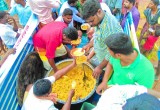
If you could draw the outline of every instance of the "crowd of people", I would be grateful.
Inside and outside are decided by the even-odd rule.
[[[53,83],[60,78],[77,65],[74,57],[70,53],[71,49],[78,47],[70,41],[80,39],[85,45],[80,46],[84,51],[85,49],[87,60],[94,68],[92,75],[95,79],[100,79],[94,95],[98,95],[99,96],[98,100],[94,100],[91,102],[84,102],[80,109],[83,110],[140,110],[158,110],[160,107],[160,92],[152,90],[155,78],[160,74],[160,47],[159,45],[158,60],[158,68],[156,74],[152,64],[145,56],[146,54],[150,54],[154,46],[160,35],[160,0],[150,0],[148,5],[144,11],[144,13],[146,20],[138,40],[140,51],[132,45],[132,41],[129,35],[125,34],[124,29],[126,21],[131,13],[133,20],[135,31],[137,31],[140,19],[140,14],[138,8],[139,0],[12,0],[11,6],[8,6],[5,0],[0,0],[0,31],[0,40],[1,52],[6,52],[5,54],[0,62],[0,67],[8,56],[16,51],[13,47],[21,33],[20,29],[25,27],[32,13],[37,14],[39,22],[38,29],[32,37],[34,49],[34,52],[29,53],[24,59],[19,71],[17,81],[17,97],[19,105],[22,106],[22,110],[58,110],[54,105],[57,97],[56,94],[51,93]],[[71,106],[72,98],[74,95],[75,90],[73,89],[67,92],[69,92],[68,98],[63,107],[58,109],[66,110],[70,110]],[[69,65],[59,70],[56,65],[56,61],[62,60],[68,58],[73,58],[73,62]],[[90,28],[84,31],[80,28],[83,23],[89,23]],[[55,74],[49,77],[45,77],[47,72],[52,68]],[[18,21],[22,28],[19,28],[13,16],[18,15]],[[87,41],[83,40],[84,35],[87,39]],[[8,49],[7,53],[6,48]]]

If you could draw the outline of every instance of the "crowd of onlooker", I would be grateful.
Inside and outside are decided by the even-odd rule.
[[[141,32],[138,41],[140,50],[136,48],[132,45],[132,41],[129,35],[125,34],[124,30],[128,17],[132,15],[135,31],[137,31],[140,19],[140,13],[138,9],[139,1],[141,0],[12,0],[10,6],[8,6],[5,0],[0,0],[0,43],[1,51],[6,52],[0,63],[0,67],[8,56],[16,51],[14,45],[33,12],[37,16],[39,21],[38,30],[32,37],[34,48],[34,52],[29,53],[24,60],[18,73],[17,86],[17,95],[19,103],[22,107],[22,110],[45,110],[49,109],[53,110],[57,110],[54,105],[56,98],[56,94],[51,94],[52,84],[71,69],[76,66],[75,58],[70,53],[71,49],[78,47],[81,47],[86,53],[87,60],[94,68],[92,76],[100,79],[99,84],[93,97],[100,97],[99,100],[94,100],[90,103],[97,103],[96,106],[86,102],[82,106],[81,110],[107,110],[136,110],[136,108],[143,110],[158,110],[160,107],[160,101],[157,99],[160,98],[160,93],[156,91],[152,90],[155,78],[160,74],[160,47],[159,45],[158,58],[158,68],[156,74],[152,63],[144,56],[151,53],[157,40],[159,39],[160,33],[160,0],[150,0],[148,5],[144,11],[143,10],[146,20]],[[56,61],[62,60],[67,58],[74,58],[73,63],[59,70],[56,65]],[[74,95],[74,88],[69,93],[68,98],[62,109],[63,110],[70,110],[72,98]],[[52,76],[45,78],[46,71],[52,69],[56,73]],[[90,27],[86,30],[81,30],[81,24],[88,23]],[[76,44],[72,44],[72,40],[81,39],[81,43],[79,46]],[[13,15],[18,15],[18,20],[21,28],[18,27]],[[31,106],[32,102],[35,105]],[[150,105],[145,104],[150,102]]]

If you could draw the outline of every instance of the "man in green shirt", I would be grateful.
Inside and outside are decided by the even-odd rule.
[[[141,54],[138,50],[133,48],[132,43],[129,36],[123,33],[116,33],[118,34],[113,34],[106,38],[105,42],[107,46],[111,56],[110,60],[106,68],[105,75],[104,75],[102,83],[98,86],[97,91],[98,94],[101,94],[102,91],[106,89],[108,85],[113,85],[117,84],[121,85],[132,84],[137,84],[145,86],[147,88],[152,88],[154,81],[154,75],[155,75],[153,66],[149,60]],[[107,81],[107,85],[106,83]]]

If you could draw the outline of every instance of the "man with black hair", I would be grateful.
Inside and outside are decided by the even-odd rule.
[[[78,0],[66,0],[68,1],[64,2],[60,10],[59,15],[60,16],[61,16],[63,12],[66,8],[70,8],[73,12],[73,20],[79,22],[80,23],[84,23],[85,22],[81,17],[81,15],[78,11],[75,6],[76,6]]]
[[[55,20],[56,21],[60,21],[66,23],[68,26],[73,27],[74,27],[73,22],[73,17],[72,19],[73,15],[73,11],[69,8],[66,8],[63,12],[64,13]]]
[[[137,49],[133,48],[131,40],[129,36],[123,33],[118,33],[110,35],[107,39],[106,37],[105,43],[107,46],[110,53],[111,57],[107,66],[106,69],[103,79],[103,80],[99,86],[97,88],[96,92],[99,94],[106,89],[108,85],[113,85],[120,84],[118,85],[134,84],[138,83],[137,84],[145,86],[147,88],[152,88],[154,83],[154,76],[155,74],[153,66],[149,60],[140,53]]]
[[[87,45],[83,47],[84,50],[89,51],[90,48],[93,47],[94,47],[95,56],[94,56],[90,59],[91,64],[95,65],[96,67],[94,70],[93,75],[95,78],[99,77],[99,76],[102,72],[102,71],[106,66],[109,60],[110,56],[109,52],[108,51],[107,47],[104,42],[106,38],[110,35],[114,33],[121,32],[123,31],[119,23],[115,17],[107,12],[104,12],[102,9],[100,4],[98,0],[86,0],[82,8],[82,15],[83,17],[91,26],[95,26],[95,35],[94,39],[90,41]]]
[[[124,8],[126,8],[127,12],[123,14],[125,15],[123,16],[121,24],[122,28],[124,28],[126,20],[127,20],[129,12],[131,12],[132,16],[135,29],[136,30],[137,30],[140,18],[140,14],[138,10],[135,6],[135,0],[124,0]]]
[[[40,30],[33,36],[33,42],[35,49],[39,54],[44,64],[44,67],[48,70],[52,67],[55,73],[58,70],[56,66],[55,65],[54,59],[55,57],[59,57],[63,56],[67,54],[67,52],[63,44],[62,43],[66,41],[76,40],[78,38],[78,34],[77,30],[73,27],[67,27],[67,24],[62,22],[54,22],[50,23],[45,26]]]
[[[23,102],[22,110],[57,110],[59,109],[55,108],[54,103],[56,103],[56,95],[51,93],[52,89],[52,84],[57,80],[67,73],[68,71],[74,67],[75,67],[76,63],[75,58],[72,63],[64,68],[58,71],[52,76],[42,79],[37,80],[33,85],[30,90],[26,99],[24,103]],[[69,93],[68,99],[67,100],[65,104],[62,108],[61,110],[70,110],[71,102],[72,102],[72,98],[74,95],[74,90],[72,89]]]

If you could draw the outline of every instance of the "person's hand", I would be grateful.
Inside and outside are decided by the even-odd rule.
[[[72,63],[75,67],[76,65],[76,58],[77,57],[73,56],[73,61]]]
[[[97,94],[101,95],[107,88],[107,86],[106,82],[102,82],[97,88],[96,90]]]
[[[52,102],[56,104],[57,102],[57,94],[55,93],[51,93],[48,95],[48,99],[52,101]]]
[[[14,54],[16,51],[16,49],[14,48],[10,49],[7,51],[7,54]]]
[[[88,43],[87,45],[85,45],[82,49],[82,51],[86,50],[84,51],[87,52],[90,50],[90,47]]]
[[[87,31],[87,35],[90,40],[93,36],[94,32],[94,28],[92,27],[88,30]]]
[[[97,79],[100,75],[102,73],[102,69],[98,66],[94,69],[92,76],[93,74],[93,77]]]
[[[8,15],[8,22],[7,23],[11,25],[12,24],[15,22],[15,19],[12,17]]]
[[[73,97],[75,93],[75,89],[71,89],[69,93],[69,96],[72,97]]]

